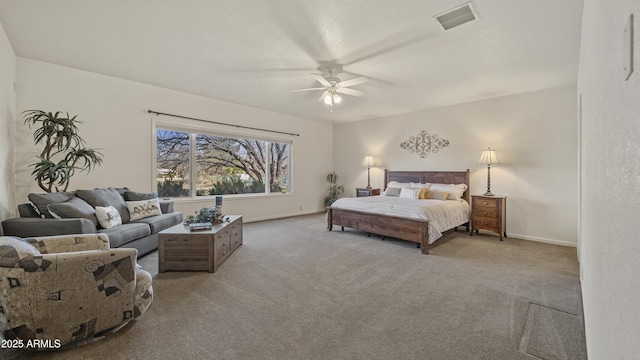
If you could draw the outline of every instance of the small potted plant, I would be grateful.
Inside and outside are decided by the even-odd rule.
[[[215,222],[220,222],[224,216],[214,207],[205,207],[195,212],[195,215],[191,215],[187,216],[183,223],[184,227],[188,227],[192,230],[202,230],[211,229],[211,225]]]

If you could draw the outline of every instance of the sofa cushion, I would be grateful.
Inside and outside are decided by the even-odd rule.
[[[104,206],[102,207],[112,206],[118,210],[122,219],[122,223],[125,224],[131,221],[126,203],[116,188],[107,188],[105,189],[81,190],[76,190],[76,195],[84,200],[95,208],[97,206]]]
[[[99,233],[103,233],[107,235],[109,239],[110,247],[113,248],[121,246],[131,241],[150,235],[151,233],[149,225],[142,223],[130,223],[124,224],[111,228],[107,229],[102,229],[98,230]]]
[[[158,198],[148,200],[132,201],[126,201],[130,216],[130,220],[132,221],[162,214]]]
[[[124,192],[123,196],[126,202],[127,201],[135,201],[148,200],[156,198],[158,198],[158,193],[156,192],[145,193],[143,192],[138,192],[128,190]]]
[[[55,193],[48,193],[40,194],[32,193],[28,194],[28,198],[34,210],[42,217],[53,218],[47,208],[48,204],[62,203],[70,200],[76,196],[73,192],[57,192]]]
[[[183,214],[179,212],[172,212],[174,213],[169,213],[136,220],[131,223],[142,223],[146,224],[150,227],[151,233],[157,233],[161,231],[177,224],[181,223],[183,219]]]
[[[58,219],[79,218],[85,218],[90,220],[96,226],[98,223],[95,209],[90,205],[78,197],[74,197],[65,202],[48,204],[47,207],[48,211],[53,217]]]

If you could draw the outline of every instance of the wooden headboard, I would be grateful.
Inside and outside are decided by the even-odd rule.
[[[416,183],[431,183],[454,184],[459,184],[463,183],[467,185],[467,189],[463,195],[463,197],[470,205],[470,186],[469,181],[470,175],[469,168],[465,171],[391,171],[385,168],[385,175],[384,188],[391,181],[395,181],[403,183],[413,182]]]

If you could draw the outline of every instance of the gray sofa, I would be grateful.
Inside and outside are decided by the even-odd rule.
[[[2,230],[6,236],[31,237],[76,234],[85,234],[104,233],[109,237],[110,248],[125,247],[138,249],[138,258],[158,248],[157,233],[183,221],[183,214],[173,210],[173,201],[159,201],[156,193],[143,193],[132,191],[127,188],[104,188],[98,189],[42,194],[29,194],[29,203],[17,205],[20,217],[8,219],[2,222]],[[120,220],[113,223],[113,214]],[[107,209],[107,218],[105,218],[105,209]],[[108,209],[112,210],[110,215]]]

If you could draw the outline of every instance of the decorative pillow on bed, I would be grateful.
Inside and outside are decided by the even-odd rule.
[[[97,219],[99,223],[103,228],[108,229],[122,224],[122,220],[120,214],[116,208],[112,206],[103,207],[101,206],[96,206],[95,209]]]
[[[384,193],[385,196],[392,196],[397,197],[400,195],[401,189],[402,188],[388,187],[387,188]]]
[[[467,188],[467,184],[431,184],[430,190],[444,192],[448,192],[448,199],[455,200],[460,200]]]
[[[408,199],[418,199],[419,193],[420,193],[422,189],[416,188],[417,189],[405,188],[401,188],[400,195],[399,193],[399,198]]]
[[[429,191],[429,187],[424,187],[426,188],[422,188],[419,194],[418,199],[427,199],[427,195]]]
[[[426,195],[425,199],[429,199],[446,200],[449,194],[447,192],[443,192],[435,190],[428,190]]]

